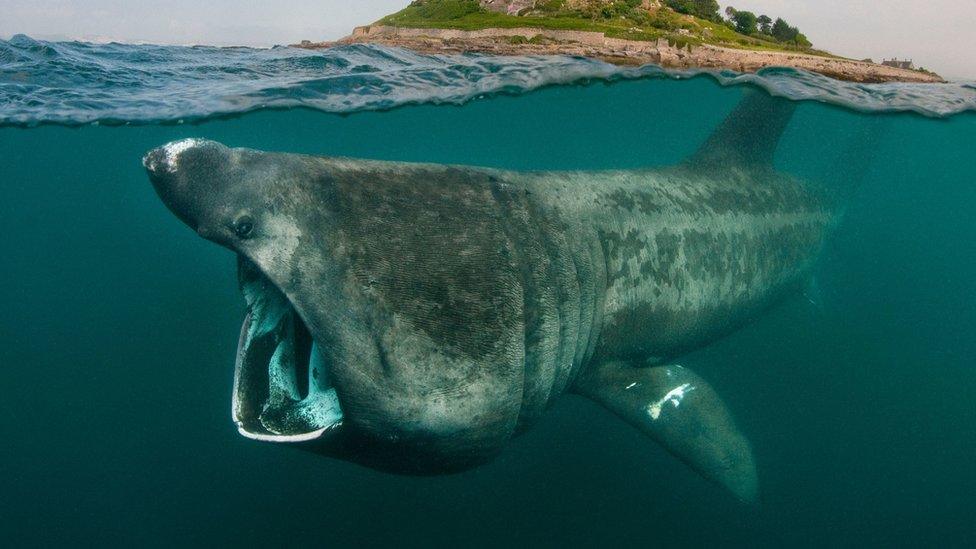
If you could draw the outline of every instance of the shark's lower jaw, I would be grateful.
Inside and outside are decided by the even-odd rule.
[[[269,442],[302,442],[318,439],[341,427],[343,416],[336,390],[331,386],[329,365],[301,318],[287,298],[248,260],[242,258],[238,261],[241,289],[247,303],[247,310],[241,331],[236,362],[232,412],[241,434],[246,437]]]

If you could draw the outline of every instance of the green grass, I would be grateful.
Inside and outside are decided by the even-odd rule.
[[[552,30],[572,30],[602,32],[609,37],[648,41],[666,38],[682,46],[689,44],[709,44],[742,49],[777,51],[798,51],[820,55],[829,55],[815,50],[794,48],[789,45],[740,34],[723,24],[690,16],[680,16],[667,8],[662,8],[658,14],[649,15],[623,1],[616,3],[618,10],[609,17],[598,14],[589,16],[565,9],[563,0],[548,0],[540,2],[536,10],[521,16],[511,16],[482,9],[477,0],[425,0],[413,2],[405,9],[385,17],[374,24],[380,25],[415,28],[474,30],[490,28],[515,28],[522,27]],[[690,34],[682,34],[678,29],[686,29]]]

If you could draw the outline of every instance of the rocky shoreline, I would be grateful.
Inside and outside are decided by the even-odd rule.
[[[662,39],[655,41],[640,41],[610,38],[599,32],[542,29],[536,28],[498,28],[469,31],[446,29],[398,28],[379,25],[357,27],[350,36],[333,42],[318,42],[304,41],[294,46],[314,49],[366,43],[405,48],[428,54],[480,53],[498,55],[571,55],[597,58],[617,65],[639,65],[651,63],[667,68],[688,69],[727,69],[748,74],[767,67],[780,66],[806,70],[840,80],[864,83],[904,82],[925,83],[941,83],[946,81],[936,74],[887,66],[869,62],[791,52],[736,49],[710,45],[681,45]]]

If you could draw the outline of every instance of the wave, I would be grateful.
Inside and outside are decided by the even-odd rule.
[[[792,100],[825,102],[864,112],[913,112],[934,118],[976,110],[976,83],[924,84],[861,84],[837,81],[814,73],[786,68],[768,68],[755,74],[702,70],[669,71],[653,65],[627,69],[591,59],[565,56],[502,57],[479,55],[425,55],[402,49],[368,45],[349,45],[326,50],[308,50],[281,46],[269,49],[110,44],[41,41],[19,34],[8,41],[0,40],[0,125],[12,126],[110,124],[146,124],[192,122],[265,109],[304,107],[334,113],[387,109],[410,104],[461,104],[486,95],[526,93],[545,86],[639,79],[681,79],[708,77],[725,86],[752,85]]]

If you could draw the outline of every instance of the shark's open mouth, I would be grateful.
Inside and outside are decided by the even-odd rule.
[[[242,326],[236,363],[233,402],[233,416],[242,435],[254,439],[275,442],[300,442],[316,439],[341,426],[343,415],[336,391],[330,384],[330,369],[324,354],[320,350],[300,316],[285,295],[250,261],[239,257],[239,274],[241,286],[247,305],[247,312]]]

